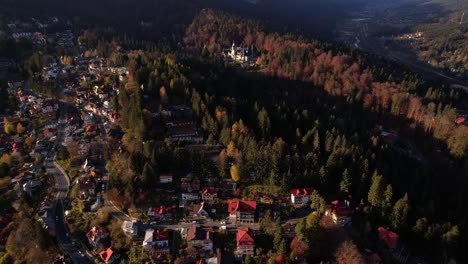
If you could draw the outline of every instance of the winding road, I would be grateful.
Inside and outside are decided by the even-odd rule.
[[[63,203],[69,191],[70,183],[68,176],[64,170],[55,162],[55,156],[54,158],[55,151],[51,151],[45,161],[45,165],[49,176],[55,178],[55,186],[56,194],[55,196],[53,214],[55,218],[55,226],[57,243],[64,253],[70,256],[74,263],[81,264],[94,263],[92,256],[87,251],[83,250],[79,243],[75,243],[65,223],[64,214],[64,207]],[[62,143],[65,137],[65,131],[67,106],[61,103],[60,106],[60,114],[58,127],[57,138],[53,150]]]

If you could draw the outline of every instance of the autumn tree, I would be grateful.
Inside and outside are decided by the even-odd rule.
[[[230,169],[230,174],[233,181],[238,182],[240,179],[239,170],[237,165],[232,165]]]
[[[358,247],[352,242],[352,241],[349,240],[342,242],[337,249],[334,255],[335,259],[338,264],[361,264],[366,262],[364,257],[363,256],[359,251]]]

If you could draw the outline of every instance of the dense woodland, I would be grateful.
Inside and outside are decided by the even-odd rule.
[[[177,51],[168,52],[168,47],[124,38],[110,39],[99,33],[86,32],[82,40],[100,44],[96,52],[128,67],[131,75],[130,82],[121,85],[119,97],[114,99],[114,106],[122,115],[122,127],[127,131],[123,139],[127,152],[115,152],[107,167],[111,173],[111,196],[127,206],[138,206],[150,200],[150,191],[160,173],[173,172],[180,176],[191,170],[200,177],[230,177],[242,186],[262,186],[264,192],[287,192],[289,188],[313,184],[327,201],[352,196],[352,203],[360,208],[353,225],[360,233],[356,239],[361,247],[373,247],[368,238],[368,224],[375,228],[379,225],[389,226],[398,231],[415,254],[425,255],[437,262],[453,257],[464,259],[463,245],[467,243],[465,238],[467,201],[463,191],[466,185],[467,127],[455,124],[457,109],[466,98],[464,93],[427,83],[396,65],[375,57],[292,35],[269,34],[259,23],[204,9],[187,29],[185,38]],[[220,154],[219,170],[203,157],[193,156],[175,143],[161,138],[162,124],[151,118],[150,111],[165,102],[191,105],[205,133],[208,144],[222,144],[225,148]],[[221,58],[222,49],[230,46],[233,41],[247,46],[254,45],[259,55],[258,69],[247,71],[225,64]],[[399,133],[399,143],[389,144],[379,136],[381,128]],[[309,238],[295,242],[312,247],[314,241]],[[126,52],[116,51],[109,43],[119,43]],[[303,257],[317,260],[317,255],[308,251]],[[134,194],[138,188],[144,192]]]
[[[312,263],[325,259],[340,259],[358,251],[354,243],[334,249],[325,249],[324,232],[317,226],[325,205],[330,200],[349,198],[357,211],[353,220],[354,240],[358,247],[375,249],[374,232],[378,226],[388,226],[399,233],[412,254],[424,256],[435,263],[444,262],[451,258],[467,262],[468,257],[463,250],[468,245],[467,236],[468,198],[463,191],[467,183],[468,127],[454,124],[458,110],[467,99],[466,94],[432,83],[426,83],[410,72],[381,58],[299,36],[271,33],[258,22],[234,17],[214,10],[203,10],[187,29],[183,40],[161,44],[137,40],[119,34],[113,29],[91,29],[82,32],[79,40],[96,49],[92,55],[104,56],[117,65],[128,67],[130,74],[128,82],[119,82],[118,78],[105,78],[99,85],[120,84],[120,93],[112,99],[114,109],[122,115],[121,125],[125,132],[123,138],[124,148],[122,152],[113,144],[109,144],[110,158],[106,167],[110,174],[108,198],[125,207],[138,207],[156,202],[153,196],[159,174],[174,173],[177,177],[192,172],[202,179],[210,177],[235,180],[243,191],[238,197],[247,197],[249,188],[253,186],[271,194],[288,193],[290,188],[312,186],[317,189],[311,202],[318,214],[312,214],[296,228],[298,236],[287,246],[275,234],[277,223],[262,222],[261,226],[266,238],[273,238],[273,245],[265,246],[265,251],[271,251],[280,256],[289,256],[290,251],[301,261]],[[182,144],[165,139],[163,121],[152,118],[152,111],[161,110],[165,103],[190,105],[204,132],[207,144],[222,144],[219,168],[204,156],[194,155],[184,149]],[[254,45],[258,56],[256,69],[244,70],[223,61],[220,53],[234,42],[246,46]],[[380,136],[381,129],[399,134],[398,143],[389,143]],[[37,54],[33,54],[21,71],[26,74],[39,64]]]
[[[462,18],[462,14],[459,12],[441,20],[437,22],[417,26],[416,30],[423,33],[423,40],[417,41],[412,45],[417,51],[420,59],[437,67],[453,72],[468,76],[468,47],[467,43],[468,33],[468,22],[466,17]]]

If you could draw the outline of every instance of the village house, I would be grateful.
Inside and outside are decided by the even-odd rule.
[[[310,196],[314,189],[310,187],[311,188],[303,188],[293,189],[290,191],[291,195],[291,201],[294,206],[303,206],[307,204],[310,200]]]
[[[152,229],[147,229],[145,233],[145,236],[142,245],[144,249],[152,251],[153,255],[165,254],[169,254],[170,253],[169,242],[169,236],[167,232],[165,231],[156,230]]]
[[[239,229],[237,232],[236,237],[236,248],[235,255],[239,256],[243,256],[248,254],[253,255],[254,253],[255,244],[253,232],[251,229],[247,228],[243,229]]]
[[[248,223],[254,223],[257,204],[255,201],[235,200],[228,200],[228,208],[229,216],[233,222]]]
[[[207,203],[203,202],[199,203],[201,204],[192,204],[186,207],[188,216],[194,218],[198,218],[198,219],[202,218],[203,219],[207,219],[211,218],[211,214],[215,212],[216,212],[216,210],[210,207]]]
[[[219,189],[215,187],[204,187],[202,190],[201,194],[202,196],[202,200],[207,202],[211,202],[217,199],[218,197],[218,193]]]
[[[138,226],[136,220],[131,220],[133,221],[124,221],[122,225],[122,229],[124,232],[125,233],[132,236],[136,236],[138,233]]]
[[[344,226],[350,223],[351,222],[352,210],[349,206],[349,202],[348,201],[342,202],[340,202],[336,200],[331,203],[332,204],[327,207],[325,214],[326,216],[330,216],[335,224],[342,226]]]
[[[172,183],[173,181],[173,176],[171,175],[161,175],[160,178],[160,183],[163,184]]]
[[[99,255],[104,262],[104,263],[109,264],[113,264],[118,263],[120,256],[119,254],[115,252],[114,252],[110,247],[105,250],[100,252]]]
[[[99,227],[93,226],[90,231],[86,234],[89,243],[94,249],[98,248],[99,244],[103,244],[105,246],[109,246],[110,242],[109,235],[109,231],[104,227]]]
[[[197,201],[201,198],[200,197],[199,193],[195,192],[190,193],[186,192],[187,193],[182,193],[181,195],[181,199],[185,201]]]
[[[148,210],[148,216],[151,220],[160,221],[170,221],[174,219],[174,214],[176,210],[176,206],[168,207],[160,205],[162,206],[153,208],[151,206]]]
[[[42,105],[42,109],[43,113],[49,115],[49,116],[53,116],[53,115],[57,114],[58,108],[59,110],[59,105],[57,100],[49,99],[51,100],[45,100]]]
[[[286,224],[282,226],[282,237],[287,241],[292,241],[296,235],[295,228],[295,226],[289,223],[286,223]]]
[[[199,226],[195,225],[193,225],[193,226],[189,228],[186,238],[187,244],[201,250],[206,251],[211,251],[213,248],[212,233],[209,231],[204,230],[204,229]]]
[[[379,240],[384,242],[390,250],[391,249],[396,249],[398,244],[399,235],[397,233],[390,231],[388,228],[380,227],[378,229],[379,236]]]
[[[96,188],[96,185],[93,179],[89,177],[84,177],[79,180],[78,187],[79,197],[83,199],[88,199],[86,198],[94,197]]]

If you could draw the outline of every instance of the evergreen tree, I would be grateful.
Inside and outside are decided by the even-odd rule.
[[[346,168],[342,175],[342,177],[340,183],[340,191],[344,193],[349,193],[351,188],[351,182],[350,175],[347,169]]]
[[[311,203],[311,208],[315,210],[321,215],[324,213],[325,213],[326,208],[326,204],[325,200],[320,194],[317,190],[314,190],[311,195],[310,197]]]
[[[373,176],[372,177],[372,181],[368,194],[368,200],[372,207],[380,207],[384,198],[383,181],[383,177],[375,172]]]
[[[408,215],[409,207],[408,195],[406,193],[403,198],[399,199],[396,203],[393,209],[391,216],[391,220],[392,226],[396,229],[400,229],[406,226],[407,224],[407,219]]]

